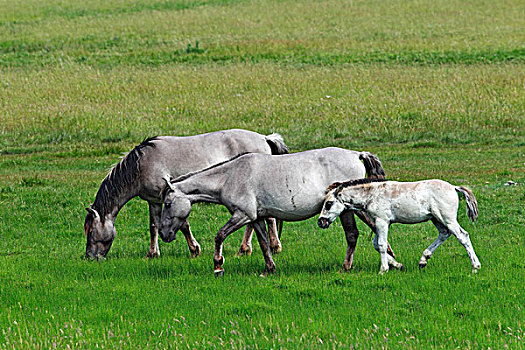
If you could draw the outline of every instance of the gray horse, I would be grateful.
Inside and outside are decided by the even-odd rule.
[[[102,182],[92,205],[87,210],[84,227],[87,238],[86,257],[103,258],[108,253],[116,234],[114,223],[121,208],[131,199],[137,196],[147,201],[149,205],[150,231],[151,240],[147,257],[155,257],[160,255],[158,244],[158,230],[162,205],[161,193],[165,186],[163,178],[167,176],[176,177],[205,168],[245,152],[272,154],[288,153],[288,149],[279,134],[273,134],[266,136],[251,131],[234,129],[187,137],[161,136],[147,139],[127,154],[107,175]],[[200,254],[200,246],[191,233],[189,224],[186,220],[180,227],[187,241],[192,257]]]
[[[378,158],[371,153],[354,151],[331,147],[285,155],[275,156],[260,154],[245,154],[198,172],[190,173],[172,181],[165,177],[167,184],[164,196],[164,207],[161,217],[160,237],[169,242],[186,221],[194,202],[210,202],[224,205],[232,215],[228,222],[219,230],[215,239],[215,249],[214,260],[216,276],[222,275],[224,259],[222,255],[222,246],[224,241],[230,234],[246,224],[252,223],[265,259],[265,274],[273,272],[275,267],[271,254],[263,218],[272,217],[285,221],[297,221],[307,219],[319,213],[322,206],[327,186],[336,181],[351,178],[363,178],[367,172],[369,177],[384,178],[384,171]],[[353,211],[345,211],[340,216],[348,246],[343,268],[347,270],[351,269],[358,232]],[[369,220],[364,221],[375,229]]]

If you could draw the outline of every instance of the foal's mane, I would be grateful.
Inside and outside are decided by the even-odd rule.
[[[383,182],[387,181],[386,179],[370,178],[361,178],[363,179],[349,180],[351,181],[341,182],[335,182],[328,186],[325,193],[327,194],[332,190],[337,188],[337,192],[341,191],[343,188],[362,185],[377,182]]]
[[[121,195],[140,177],[140,169],[139,162],[144,153],[142,149],[149,147],[156,148],[154,141],[159,137],[151,137],[146,139],[136,146],[115,165],[106,176],[102,182],[98,191],[94,203],[90,206],[97,211],[102,218],[112,210],[120,195]]]

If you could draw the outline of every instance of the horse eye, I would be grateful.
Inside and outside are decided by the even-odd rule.
[[[173,204],[170,202],[169,202],[165,203],[166,208],[167,207],[169,207]]]
[[[330,210],[330,209],[333,204],[333,203],[331,200],[330,202],[326,202],[325,205],[325,210]]]

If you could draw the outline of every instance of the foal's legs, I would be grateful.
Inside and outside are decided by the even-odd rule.
[[[476,273],[480,269],[481,265],[470,240],[468,232],[463,229],[457,222],[452,223],[447,226],[450,231],[458,240],[465,248],[470,259],[473,270],[473,273]]]
[[[375,224],[365,213],[360,211],[356,211],[355,213],[375,234],[376,232],[376,228]],[[389,243],[387,243],[387,252],[391,257],[395,259],[395,255]]]
[[[387,257],[388,265],[391,266],[392,266],[400,270],[404,270],[404,266],[403,264],[396,261],[395,258],[390,255],[388,251],[388,249],[389,245],[387,241]],[[380,252],[378,240],[379,240],[379,236],[376,234],[373,241],[373,244],[376,251]]]
[[[268,226],[268,234],[270,241],[270,248],[273,254],[280,253],[282,249],[281,243],[279,239],[277,224],[276,222],[277,220],[273,218],[267,218],[266,222]],[[254,229],[252,224],[247,224],[243,240],[237,254],[239,256],[247,255],[251,255],[252,251],[252,241]],[[281,222],[281,230],[282,228],[282,220]]]
[[[474,274],[481,266],[480,262],[475,252],[470,240],[468,232],[463,229],[455,219],[450,220],[450,223],[445,224],[433,218],[432,221],[438,230],[439,234],[438,238],[424,251],[420,261],[420,268],[425,267],[428,259],[430,259],[436,249],[452,234],[457,238],[460,243],[464,246],[471,261]]]
[[[265,276],[274,272],[275,270],[275,264],[273,260],[271,255],[270,246],[267,234],[265,225],[264,220],[260,220],[253,223],[254,229],[256,233],[259,244],[265,259],[265,269],[262,275]]]
[[[160,257],[160,251],[158,243],[158,228],[160,224],[160,220],[162,207],[162,204],[158,204],[149,202],[149,216],[150,226],[149,224],[150,232],[150,247],[146,257],[149,258],[153,258]]]
[[[439,233],[439,234],[436,240],[430,244],[430,246],[426,249],[424,251],[420,260],[419,265],[420,270],[425,267],[435,251],[443,242],[449,238],[451,234],[445,225],[444,225],[435,219],[432,219],[432,221]]]
[[[215,250],[213,259],[214,261],[214,272],[216,277],[223,275],[224,271],[222,267],[224,263],[224,258],[222,255],[222,246],[224,241],[229,235],[248,223],[250,220],[245,214],[237,210],[228,221],[218,232],[215,238]]]
[[[187,242],[190,251],[191,257],[191,258],[195,258],[201,254],[201,248],[199,244],[195,239],[191,232],[189,224],[190,223],[186,220],[180,229],[184,236]]]
[[[381,258],[380,274],[383,274],[389,271],[388,258],[387,250],[388,242],[388,230],[389,226],[388,222],[384,221],[380,219],[376,219],[375,223],[377,232],[376,233],[376,237],[374,241],[374,245],[377,246],[377,250],[379,251]]]

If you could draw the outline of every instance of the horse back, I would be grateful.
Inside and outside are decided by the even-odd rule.
[[[159,136],[152,141],[153,146],[144,149],[142,157],[140,158],[141,182],[142,189],[140,195],[145,199],[160,199],[159,192],[163,189],[165,184],[163,178],[167,176],[174,178],[209,167],[213,165],[230,159],[242,153],[249,152],[271,154],[272,150],[266,140],[265,136],[248,130],[233,129],[186,137],[168,136]]]
[[[287,220],[301,220],[314,215],[320,211],[327,186],[334,182],[360,178],[364,177],[366,173],[364,165],[360,160],[358,152],[333,147],[290,154],[274,156],[259,154],[252,154],[244,156],[232,162],[229,179],[231,186],[228,190],[232,193],[242,193],[251,192],[259,204],[259,208],[266,208],[273,216]],[[241,183],[242,190],[238,190]]]

